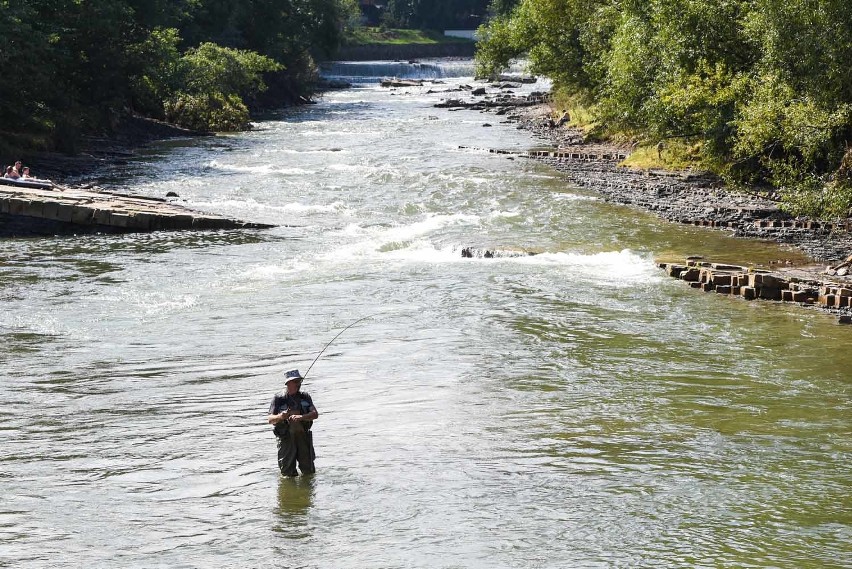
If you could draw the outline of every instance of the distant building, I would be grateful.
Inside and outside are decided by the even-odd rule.
[[[359,0],[359,5],[362,15],[361,23],[365,26],[375,27],[380,25],[382,21],[382,16],[387,8],[384,0]]]

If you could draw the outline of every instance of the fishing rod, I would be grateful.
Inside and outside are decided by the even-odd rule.
[[[371,318],[377,314],[372,314],[359,319],[353,322],[347,326],[336,335],[326,344],[313,361],[307,370],[303,375],[302,378],[306,378],[311,369],[328,347],[341,335],[348,329],[365,320]]]

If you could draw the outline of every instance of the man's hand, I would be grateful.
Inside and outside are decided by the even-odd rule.
[[[286,419],[290,422],[294,422],[301,421],[302,419],[302,415],[291,415]]]

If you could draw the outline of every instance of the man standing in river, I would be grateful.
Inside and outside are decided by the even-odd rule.
[[[268,423],[274,425],[274,432],[278,439],[278,464],[283,476],[296,476],[296,463],[303,474],[315,473],[314,459],[315,455],[310,429],[314,420],[318,419],[318,413],[309,394],[300,391],[303,378],[297,369],[285,373],[285,389],[274,396],[269,408]]]

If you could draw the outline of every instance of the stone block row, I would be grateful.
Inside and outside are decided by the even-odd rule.
[[[804,280],[762,270],[733,265],[706,262],[697,258],[688,258],[685,263],[659,263],[659,267],[666,271],[669,276],[688,282],[692,288],[700,289],[706,292],[739,296],[747,300],[757,299],[815,305],[821,308],[834,311],[847,311],[852,309],[852,285]],[[845,315],[839,321],[852,323],[852,320]]]

